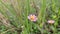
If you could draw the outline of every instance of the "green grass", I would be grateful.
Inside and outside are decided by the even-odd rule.
[[[60,0],[0,0],[0,34],[60,34],[60,4],[59,6],[60,1],[59,3]],[[35,14],[37,16],[38,20],[35,22],[34,22],[30,20],[28,20],[28,15],[30,15],[31,14]],[[49,20],[54,20],[55,21],[54,24],[49,24],[47,21]]]

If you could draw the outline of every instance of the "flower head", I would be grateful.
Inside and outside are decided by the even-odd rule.
[[[2,0],[3,2],[7,2],[7,0]]]
[[[48,20],[48,23],[52,24],[56,21],[53,20]]]
[[[33,14],[32,14],[28,16],[28,19],[32,21],[37,21],[37,16]]]

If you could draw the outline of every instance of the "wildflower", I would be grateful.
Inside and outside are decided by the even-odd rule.
[[[48,23],[52,24],[56,21],[53,20],[48,20]]]
[[[37,16],[33,14],[32,14],[28,16],[28,19],[35,22],[36,20],[37,22]]]
[[[3,2],[7,2],[7,0],[2,0]]]

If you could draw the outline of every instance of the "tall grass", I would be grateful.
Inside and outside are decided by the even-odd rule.
[[[0,0],[0,34],[60,34],[60,7],[59,2],[60,0]],[[36,21],[35,22],[28,19],[28,16],[32,14],[37,16],[36,17],[39,19]],[[49,20],[54,20],[54,23],[48,23]]]

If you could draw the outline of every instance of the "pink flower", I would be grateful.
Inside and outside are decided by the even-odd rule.
[[[7,2],[7,0],[2,0],[3,2]]]
[[[53,20],[48,20],[48,23],[52,24],[56,21]]]
[[[33,14],[32,14],[28,16],[28,19],[32,21],[37,21],[37,16],[36,16]]]

